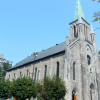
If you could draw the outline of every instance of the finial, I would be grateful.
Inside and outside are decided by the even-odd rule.
[[[79,13],[78,22],[77,24],[83,24],[83,21],[80,14]]]
[[[91,33],[95,33],[94,32],[92,25],[91,26]]]
[[[66,44],[68,47],[69,41],[69,37],[67,32],[66,39]]]
[[[68,35],[68,32],[66,37],[70,37]]]

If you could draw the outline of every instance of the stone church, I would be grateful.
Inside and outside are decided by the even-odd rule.
[[[65,97],[65,100],[100,100],[100,60],[97,53],[97,48],[95,34],[92,25],[90,27],[90,24],[85,20],[81,5],[79,0],[77,0],[75,15],[74,19],[75,20],[70,23],[69,22],[70,30],[70,40],[68,35],[67,33],[66,40],[66,41],[62,43],[56,45],[40,52],[36,52],[26,58],[18,63],[6,72],[6,79],[8,79],[12,81],[13,77],[15,79],[19,77],[23,77],[24,76],[33,78],[33,79],[38,81],[42,79],[46,76],[52,77],[54,74],[61,78],[65,81],[66,85],[66,87],[68,91]]]

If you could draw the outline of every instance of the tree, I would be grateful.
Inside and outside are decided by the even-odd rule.
[[[96,12],[93,14],[93,17],[95,17],[93,21],[94,22],[100,20],[100,11]],[[100,0],[98,0],[98,3],[100,3]],[[92,0],[94,1],[96,0]]]
[[[98,51],[98,55],[100,56],[100,51]]]
[[[4,61],[2,69],[2,76],[5,77],[7,70],[11,68],[11,65],[9,63],[5,63]]]
[[[38,93],[38,97],[42,99],[39,100],[60,100],[60,99],[65,97],[63,96],[65,96],[67,91],[66,88],[65,83],[61,78],[54,76],[51,80],[49,77],[45,77],[40,83],[37,83],[37,87],[39,95]]]
[[[35,83],[33,80],[34,79],[28,78],[27,78],[24,76],[23,78],[19,78],[15,80],[13,78],[12,86],[12,90],[11,88],[12,94],[12,96],[19,100],[24,100],[28,98],[34,97],[34,99],[37,95],[37,91]]]
[[[0,65],[0,81],[2,78],[2,67]]]
[[[11,82],[8,80],[3,79],[1,80],[0,81],[0,98],[6,99],[11,98]]]

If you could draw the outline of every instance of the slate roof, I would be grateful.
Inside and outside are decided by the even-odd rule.
[[[31,56],[29,56],[23,60],[18,63],[14,66],[12,68],[8,69],[8,71],[21,66],[28,63],[33,62],[35,61],[33,60],[37,61],[36,60],[42,59],[49,56],[53,55],[60,52],[65,51],[65,48],[66,42],[65,42],[58,44],[52,47],[47,49],[40,52],[39,51],[36,57],[35,56],[33,53]]]

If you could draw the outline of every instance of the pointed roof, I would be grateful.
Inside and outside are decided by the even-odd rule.
[[[69,39],[68,32],[66,37],[68,37]]]
[[[74,20],[77,20],[79,16],[79,13],[81,17],[85,19],[82,8],[80,2],[80,0],[77,0],[75,13]]]
[[[83,21],[79,13],[78,21],[77,24],[83,24]]]
[[[94,32],[92,25],[91,26],[91,33],[95,33]]]

